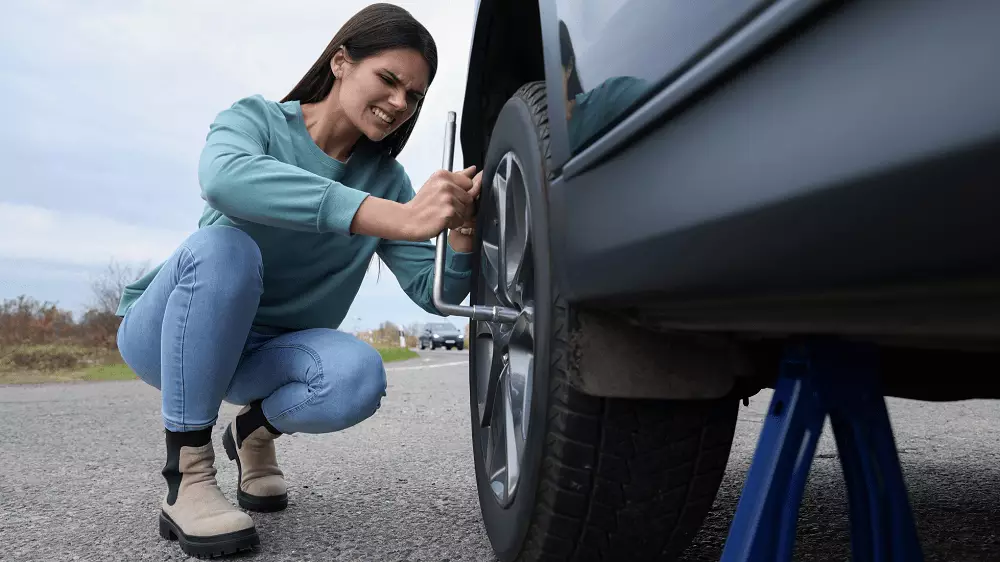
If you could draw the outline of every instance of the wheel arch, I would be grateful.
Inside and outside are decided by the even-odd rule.
[[[465,168],[472,165],[482,168],[489,142],[490,133],[503,106],[519,87],[528,82],[545,79],[543,45],[539,0],[480,0],[478,7],[470,55],[461,122],[460,137]]]

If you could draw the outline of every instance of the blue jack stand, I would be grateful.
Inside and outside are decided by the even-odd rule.
[[[830,417],[845,477],[850,511],[852,558],[855,562],[921,562],[923,558],[900,466],[891,426],[880,385],[877,353],[872,347],[844,342],[816,340],[793,344],[787,350],[755,453],[722,556],[722,562],[790,562],[794,550],[798,512],[810,467],[826,416]]]

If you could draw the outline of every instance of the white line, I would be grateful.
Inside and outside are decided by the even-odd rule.
[[[401,371],[406,370],[431,369],[431,368],[451,366],[466,365],[469,363],[466,361],[460,361],[458,362],[442,363],[431,365],[425,365],[402,367],[391,367],[386,369],[387,372]]]

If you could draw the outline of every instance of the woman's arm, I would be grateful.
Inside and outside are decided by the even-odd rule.
[[[457,228],[472,220],[473,204],[481,189],[480,175],[471,177],[475,170],[474,166],[459,172],[439,170],[432,175],[417,194],[413,196],[413,190],[405,171],[400,167],[399,172],[405,179],[405,189],[409,194],[400,201],[391,201],[372,197],[363,202],[358,210],[351,228],[353,232],[375,236],[391,240],[401,240],[417,242],[429,240],[446,228]]]
[[[212,125],[200,157],[198,173],[203,197],[211,207],[229,216],[271,226],[303,231],[328,232],[350,235],[352,222],[358,209],[370,194],[280,161],[265,152],[268,141],[267,102],[258,95],[240,101],[220,113]]]
[[[377,249],[377,253],[381,260],[387,264],[403,290],[413,302],[429,313],[441,315],[439,311],[434,307],[432,297],[434,274],[435,246],[429,241],[429,237],[421,241],[382,240]],[[446,302],[458,304],[463,301],[468,294],[471,286],[472,260],[473,253],[456,251],[450,243],[445,254],[445,273],[442,285],[442,294]],[[398,201],[405,204],[420,196],[419,192],[415,195],[411,184],[404,171],[402,181],[404,181]],[[457,234],[449,233],[449,242]]]

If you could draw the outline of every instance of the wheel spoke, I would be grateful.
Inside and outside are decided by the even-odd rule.
[[[503,423],[492,423],[486,431],[487,439],[485,443],[485,462],[486,472],[489,476],[490,484],[495,494],[501,497],[506,496],[506,453],[504,449],[506,441]],[[502,411],[501,407],[496,411]]]
[[[497,236],[496,245],[497,249],[495,265],[497,273],[497,285],[500,291],[496,293],[503,304],[509,306],[509,302],[506,298],[505,292],[506,287],[505,278],[506,273],[505,254],[504,250],[506,242],[505,237],[508,207],[506,203],[509,191],[508,189],[511,170],[510,159],[505,157],[506,162],[501,164],[500,168],[504,171],[496,175],[492,191],[493,205],[495,212],[494,222]]]
[[[512,167],[505,183],[506,192],[502,203],[504,207],[502,214],[504,220],[500,224],[500,235],[502,254],[502,278],[505,294],[512,305],[524,306],[525,289],[531,282],[529,215],[529,207],[520,165]],[[515,162],[513,155],[508,155],[508,163]]]
[[[482,252],[483,258],[481,262],[482,273],[486,284],[493,296],[501,305],[508,306],[503,289],[501,285],[501,261],[500,252],[496,244],[484,240],[482,244]]]
[[[511,348],[512,352],[516,349],[519,353],[519,357],[523,355],[527,357],[533,356],[534,344],[534,335],[533,308],[528,308],[523,310],[520,316],[512,326],[510,324],[503,343]]]
[[[512,329],[508,325],[479,322],[489,332],[490,342],[489,346],[490,350],[488,366],[482,363],[477,371],[480,373],[479,378],[480,389],[479,394],[481,398],[479,413],[481,427],[485,427],[493,417],[498,395],[500,382],[508,366],[507,354],[506,350],[509,345]]]
[[[490,475],[492,480],[494,460],[496,456],[494,448],[495,439],[493,437],[493,428],[488,428],[484,431],[482,443],[484,459],[484,468],[486,473]]]
[[[494,324],[486,321],[474,321],[475,324],[473,329],[475,337],[489,339],[492,343]]]
[[[490,384],[491,366],[494,355],[493,339],[489,323],[481,321],[474,321],[472,328],[473,334],[471,343],[475,350],[475,366],[478,413],[482,416],[484,409],[487,393]]]
[[[496,228],[496,259],[493,263],[497,273],[497,280],[495,293],[502,306],[514,306],[515,303],[509,290],[512,286],[512,267],[517,268],[519,261],[518,255],[511,256],[509,250],[513,244],[515,248],[521,246],[517,240],[518,228],[518,218],[512,202],[516,192],[523,191],[523,179],[512,153],[507,153],[499,167],[493,183],[492,201],[496,214],[493,221]]]
[[[488,432],[489,438],[487,445],[487,455],[489,459],[488,472],[490,476],[491,486],[494,492],[503,502],[509,497],[508,475],[509,467],[507,460],[507,428],[503,420],[504,405],[501,403],[494,409],[494,413],[490,421]],[[502,391],[500,399],[503,403]]]
[[[506,368],[502,357],[499,353],[495,353],[489,368],[489,376],[485,386],[485,394],[480,405],[480,421],[481,427],[485,427],[489,423],[493,416],[498,396],[500,381]]]
[[[509,371],[504,380],[503,389],[503,410],[504,414],[503,421],[505,438],[506,484],[507,496],[511,495],[515,489],[519,478],[519,458],[518,433],[515,428],[514,416],[517,406],[513,403],[511,389]]]
[[[512,406],[513,424],[514,433],[517,437],[519,454],[527,437],[528,425],[530,412],[531,382],[531,376],[533,365],[533,355],[530,349],[524,349],[519,346],[512,345],[509,356],[508,386],[510,394],[509,398]]]

